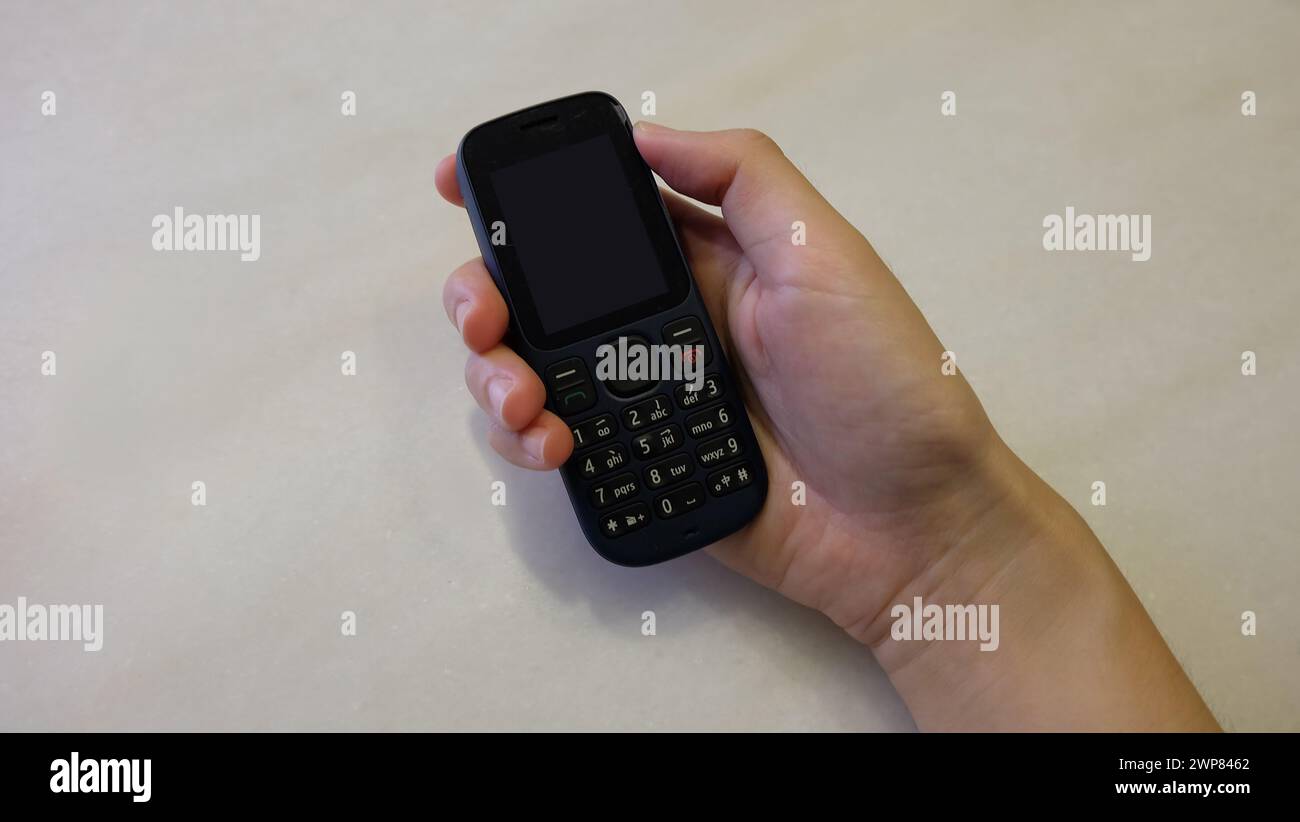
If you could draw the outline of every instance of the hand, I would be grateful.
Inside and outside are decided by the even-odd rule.
[[[683,132],[640,122],[634,132],[642,156],[675,192],[722,209],[721,218],[668,191],[663,193],[703,297],[739,379],[770,472],[769,501],[750,526],[707,549],[725,564],[803,604],[819,609],[857,638],[873,646],[897,683],[907,667],[918,667],[923,646],[889,655],[887,612],[893,602],[942,591],[949,602],[978,602],[988,582],[1049,534],[1059,516],[1073,513],[1001,443],[964,377],[941,373],[943,348],[912,301],[863,236],[824,200],[770,139],[755,131]],[[540,378],[500,342],[508,321],[505,304],[479,258],[457,269],[446,282],[444,304],[472,352],[466,372],[470,391],[492,419],[491,445],[508,460],[527,468],[552,469],[562,464],[573,448],[568,426],[543,408],[545,394]],[[1107,560],[1082,558],[1059,566],[1059,580],[1097,577],[1107,583]],[[451,156],[437,167],[437,187],[446,200],[462,204]],[[903,692],[921,722],[931,714],[926,694]],[[803,483],[806,505],[791,501],[795,481]],[[806,245],[793,242],[795,221],[803,222]]]
[[[635,130],[638,145],[650,165],[678,192],[723,209],[724,220],[668,192],[663,192],[703,297],[741,383],[770,473],[769,501],[753,524],[709,549],[725,563],[802,603],[826,611],[847,628],[863,628],[904,579],[927,564],[927,549],[909,538],[917,519],[952,495],[991,443],[994,433],[964,379],[940,375],[942,348],[915,306],[863,237],[824,200],[770,140],[754,131],[680,132],[641,124]],[[480,258],[459,268],[447,282],[443,301],[472,351],[466,375],[471,392],[493,420],[491,443],[506,459],[528,468],[553,469],[566,460],[573,446],[568,426],[542,407],[546,394],[538,377],[513,353],[499,344],[507,323],[506,308]],[[452,157],[438,166],[437,187],[446,199],[461,204]],[[792,222],[806,224],[807,245],[793,245]],[[792,482],[806,485],[806,505],[791,504]]]

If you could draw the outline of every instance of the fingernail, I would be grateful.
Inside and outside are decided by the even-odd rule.
[[[467,300],[459,303],[455,310],[455,320],[458,330],[463,334],[464,321],[471,307],[471,303]]]
[[[634,123],[634,129],[636,129],[648,132],[656,132],[671,131],[668,127],[649,121],[641,120]]]
[[[491,405],[499,419],[501,417],[503,405],[512,387],[513,383],[509,378],[501,377],[495,377],[490,380],[487,387],[487,394]]]
[[[544,458],[544,449],[546,437],[546,432],[542,429],[534,429],[521,436],[521,445],[526,454],[537,463],[541,463]]]

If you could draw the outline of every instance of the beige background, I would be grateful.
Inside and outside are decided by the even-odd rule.
[[[438,299],[445,274],[477,252],[465,216],[434,198],[433,166],[470,126],[511,109],[582,89],[607,89],[632,109],[646,88],[658,93],[658,121],[687,128],[762,127],[877,245],[959,360],[1006,439],[1088,517],[1221,720],[1232,729],[1300,729],[1297,378],[1300,8],[1294,3],[623,3],[183,4],[5,4],[0,14],[0,602],[104,603],[107,641],[98,655],[61,643],[0,643],[0,728],[913,728],[905,709],[869,655],[822,618],[726,572],[702,554],[644,571],[608,566],[583,544],[557,476],[527,476],[490,454],[462,378],[462,353]],[[151,218],[178,205],[191,212],[262,214],[262,258],[153,252]],[[1151,213],[1154,257],[1043,252],[1041,219],[1070,205],[1090,213]],[[341,611],[359,614],[359,636],[340,637]],[[341,351],[357,351],[359,376],[339,375]],[[489,484],[507,481],[509,506],[489,505]],[[939,95],[957,91],[958,117],[940,117]],[[207,482],[208,507],[190,506],[190,482]],[[359,116],[339,115],[342,91],[358,93]],[[1258,612],[1259,636],[1241,637],[1240,614]],[[1244,349],[1258,352],[1259,376],[1239,374]],[[644,609],[658,612],[658,637],[639,634]],[[1109,505],[1088,504],[1095,479],[1108,482]],[[58,116],[39,115],[43,90],[57,92]],[[1258,117],[1240,115],[1244,89],[1258,93]],[[58,376],[39,375],[45,349],[58,353]]]

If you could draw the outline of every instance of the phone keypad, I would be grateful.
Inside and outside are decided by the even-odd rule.
[[[746,413],[735,398],[724,398],[724,385],[720,372],[705,373],[700,389],[692,392],[690,383],[664,387],[663,393],[652,393],[656,380],[601,380],[599,386],[621,406],[570,423],[576,449],[569,465],[591,507],[600,512],[596,527],[605,538],[614,539],[648,526],[652,521],[677,518],[756,482],[752,461],[743,459],[749,435],[737,429],[737,415]],[[582,358],[573,356],[548,367],[544,377],[555,410],[562,416],[575,417],[595,406],[598,388]],[[662,342],[672,345],[705,345],[705,363],[712,361],[705,327],[696,316],[686,316],[664,325]],[[643,337],[629,337],[629,345],[648,343]]]

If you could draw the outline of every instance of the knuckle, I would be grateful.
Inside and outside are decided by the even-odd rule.
[[[749,150],[764,151],[779,151],[779,147],[773,139],[763,131],[752,128],[744,128],[736,131],[736,139]]]

